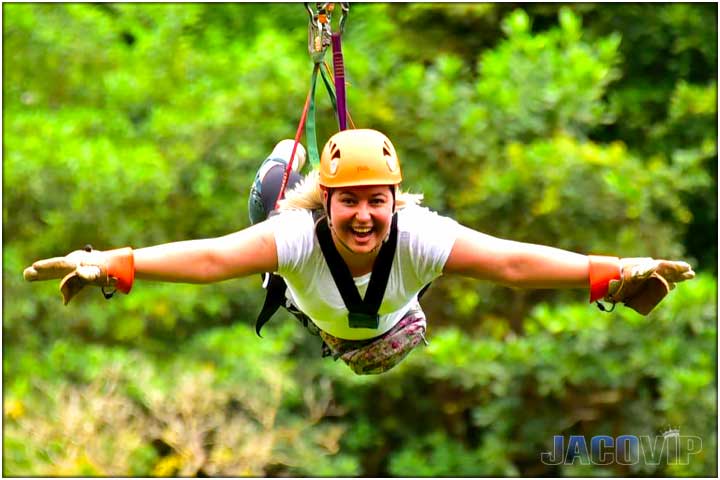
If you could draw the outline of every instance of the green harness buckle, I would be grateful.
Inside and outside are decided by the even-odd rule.
[[[365,313],[349,312],[348,319],[350,328],[362,328],[377,329],[379,325],[379,314],[369,314]]]

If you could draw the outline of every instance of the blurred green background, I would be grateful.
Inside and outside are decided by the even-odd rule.
[[[419,349],[397,368],[382,376],[356,377],[343,363],[319,359],[320,343],[283,312],[256,338],[252,324],[265,296],[257,277],[204,286],[137,283],[131,295],[107,301],[95,290],[63,308],[56,282],[29,284],[22,281],[21,270],[36,259],[63,254],[89,243],[100,250],[222,235],[247,227],[247,194],[256,168],[278,140],[294,136],[313,68],[307,52],[307,14],[301,4],[3,4],[3,474],[10,476],[716,476],[717,466],[717,4],[352,4],[344,38],[349,107],[356,125],[385,131],[399,150],[407,189],[424,193],[427,206],[488,234],[588,253],[685,259],[695,266],[697,279],[679,286],[651,316],[643,317],[621,306],[608,315],[587,304],[587,291],[514,290],[461,278],[440,278],[422,301],[429,317],[429,347]],[[657,435],[670,426],[703,439],[703,450],[686,465],[543,465],[539,453],[551,450],[553,435]],[[328,98],[318,91],[320,145],[336,128]]]

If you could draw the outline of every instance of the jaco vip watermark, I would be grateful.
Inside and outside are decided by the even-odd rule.
[[[573,464],[588,465],[609,465],[613,464],[628,465],[642,464],[651,465],[667,464],[672,465],[686,465],[690,463],[692,457],[702,451],[702,439],[697,436],[680,435],[679,429],[673,427],[659,435],[654,436],[644,435],[623,435],[615,437],[604,435],[590,437],[589,446],[585,436],[573,435],[569,436],[566,445],[564,436],[558,435],[553,437],[553,450],[549,452],[542,452],[540,456],[543,463],[549,465]]]

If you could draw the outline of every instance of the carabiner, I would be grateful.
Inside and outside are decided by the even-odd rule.
[[[311,8],[309,3],[305,2],[304,5],[307,11],[309,16],[309,20],[311,24],[315,24],[315,14],[313,10]]]
[[[322,63],[324,58],[325,52],[331,43],[331,36],[330,14],[325,10],[329,3],[317,4],[318,10],[316,14],[307,2],[305,7],[310,17],[308,35],[308,51],[314,63]]]
[[[349,14],[350,5],[349,2],[340,2],[341,10],[341,17],[339,25],[339,30],[341,34],[344,33],[344,29],[347,18]]]

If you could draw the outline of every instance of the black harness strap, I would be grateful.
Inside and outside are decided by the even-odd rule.
[[[390,233],[387,241],[383,243],[374,263],[369,284],[364,299],[361,298],[349,269],[334,245],[327,221],[318,221],[316,227],[316,234],[324,257],[341,296],[349,312],[348,319],[350,328],[369,328],[373,329],[379,327],[379,317],[378,312],[384,296],[397,245],[397,214],[393,214]]]

